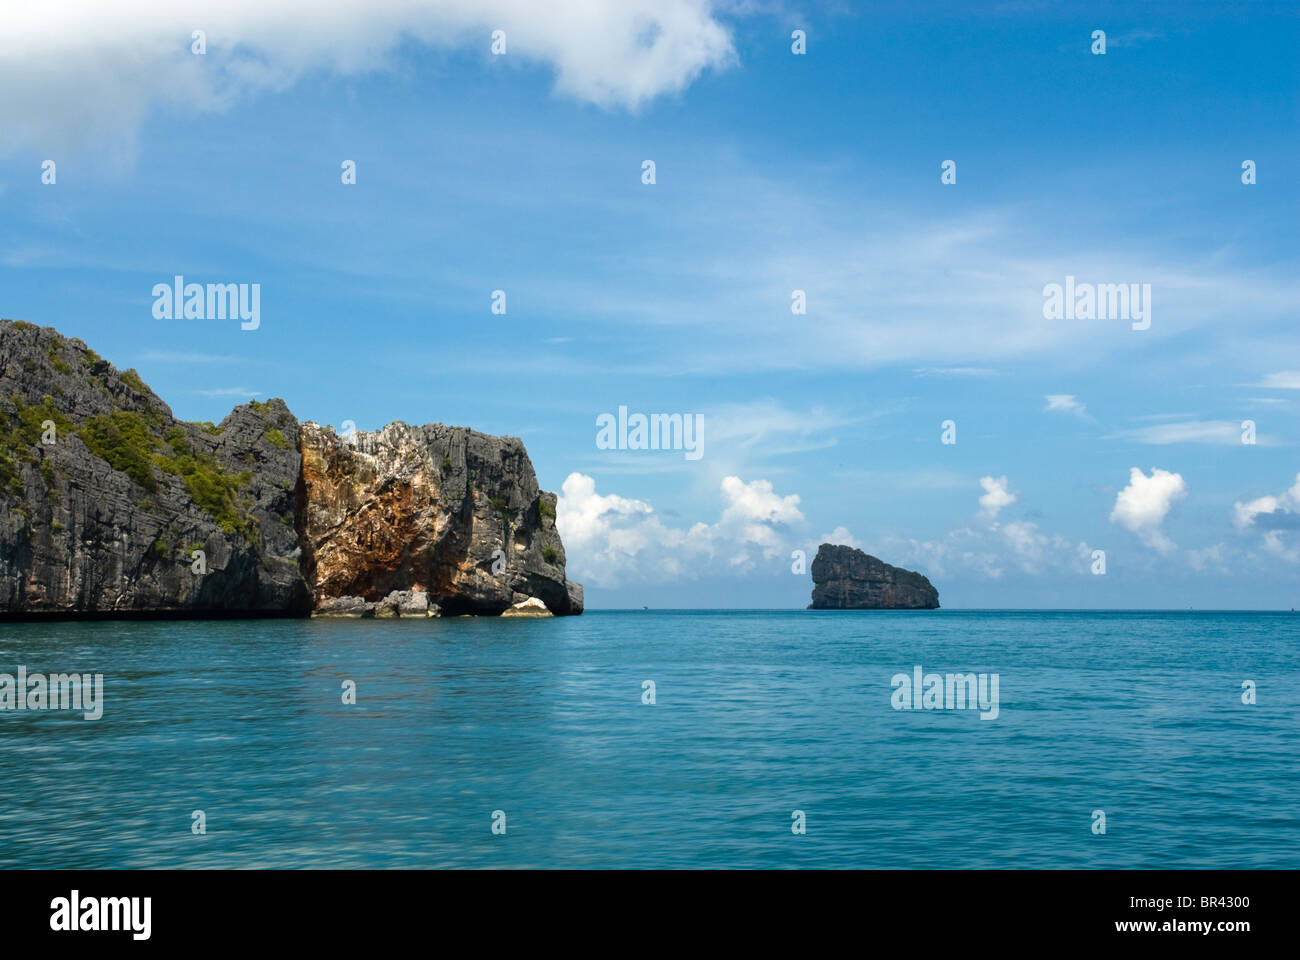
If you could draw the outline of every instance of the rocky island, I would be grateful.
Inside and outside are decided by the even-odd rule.
[[[810,609],[935,609],[939,607],[938,592],[924,575],[888,564],[860,550],[847,546],[822,543],[810,568],[814,584]]]
[[[395,422],[376,432],[340,436],[311,422],[300,423],[281,399],[239,405],[220,424],[180,422],[133,370],[119,371],[81,341],[32,324],[0,320],[0,619],[257,616],[422,617],[459,614],[535,616],[581,614],[583,587],[566,579],[564,548],[555,525],[556,496],[541,490],[522,441],[439,424],[417,427]]]

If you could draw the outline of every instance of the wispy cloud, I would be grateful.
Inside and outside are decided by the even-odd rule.
[[[1122,431],[1109,435],[1106,439],[1119,439],[1154,445],[1165,445],[1189,443],[1215,445],[1242,445],[1243,428],[1240,421],[1214,420],[1210,421],[1184,421],[1161,423]],[[1273,439],[1257,433],[1256,440],[1257,445],[1273,445]]]
[[[1284,371],[1269,374],[1262,378],[1255,386],[1271,389],[1300,389],[1300,371]]]
[[[914,369],[913,373],[918,377],[929,378],[972,378],[991,377],[1000,375],[999,371],[991,368],[971,367],[924,367]]]
[[[244,363],[249,362],[244,358],[231,355],[223,355],[194,352],[154,351],[148,351],[141,355],[142,360],[150,362],[183,365],[218,364]]]
[[[1071,414],[1087,420],[1086,408],[1084,404],[1078,401],[1074,395],[1056,394],[1044,396],[1048,404],[1044,409],[1049,412],[1059,412]]]
[[[834,193],[831,182],[801,191],[791,181],[819,182],[813,175],[777,183],[752,174],[741,183],[697,183],[645,210],[644,249],[636,249],[637,275],[626,274],[627,257],[596,258],[580,278],[538,278],[555,301],[585,303],[602,324],[640,325],[683,374],[706,374],[792,370],[852,370],[904,365],[917,377],[956,380],[995,377],[998,364],[1086,357],[1097,360],[1177,334],[1201,332],[1197,349],[1212,356],[1223,333],[1222,316],[1249,301],[1255,321],[1251,334],[1262,339],[1286,322],[1300,293],[1300,279],[1279,269],[1225,262],[1221,251],[1206,251],[1199,257],[1149,242],[1131,250],[1121,241],[1092,242],[1088,234],[1048,235],[1016,206],[978,209],[938,220],[849,204],[831,211],[819,190]],[[1069,275],[1101,279],[1131,277],[1136,262],[1154,294],[1152,326],[1142,341],[1126,321],[1051,321],[1043,319],[1043,285]],[[721,225],[701,248],[682,225],[704,215]],[[805,291],[807,313],[792,320],[789,307],[793,290]],[[798,242],[781,240],[790,222],[802,224]],[[1253,349],[1234,328],[1234,349]],[[720,201],[740,194],[748,198],[742,207]],[[874,231],[863,233],[862,219],[874,221]]]
[[[194,391],[199,395],[211,397],[227,397],[231,396],[244,397],[257,397],[263,395],[261,391],[253,391],[243,387],[227,387],[225,388],[219,388]]]

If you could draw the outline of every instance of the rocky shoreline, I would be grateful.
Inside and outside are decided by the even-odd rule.
[[[390,424],[381,430],[339,436],[330,428],[298,420],[281,399],[241,404],[219,424],[180,422],[133,370],[119,371],[81,341],[32,324],[0,320],[0,620],[308,616],[399,618],[470,614],[482,615],[581,614],[582,586],[566,580],[564,547],[555,526],[556,495],[541,490],[522,441],[439,424]]]

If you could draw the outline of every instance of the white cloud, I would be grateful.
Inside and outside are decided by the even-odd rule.
[[[581,3],[554,4],[523,0],[306,0],[61,0],[47,3],[6,3],[0,11],[0,89],[23,92],[0,99],[0,126],[7,146],[70,147],[84,137],[130,138],[153,106],[170,105],[188,109],[222,109],[257,92],[283,90],[313,70],[349,75],[390,67],[398,44],[410,39],[439,48],[465,48],[502,63],[541,63],[553,69],[558,91],[601,106],[634,108],[658,96],[683,90],[705,69],[725,67],[736,59],[730,33],[715,17],[711,0],[587,0]],[[499,58],[490,55],[491,32],[505,30],[508,51]],[[197,28],[206,32],[207,54],[191,53],[191,32]]]
[[[830,475],[843,480],[861,484],[869,484],[878,490],[894,490],[911,493],[922,490],[941,490],[948,491],[969,488],[969,475],[951,469],[935,468],[889,468],[885,469],[846,467],[832,470]]]
[[[1223,544],[1217,544],[1213,546],[1187,552],[1187,559],[1192,568],[1198,572],[1204,572],[1211,570],[1226,572],[1227,568]]]
[[[753,447],[761,448],[765,455],[801,452],[835,445],[833,431],[858,421],[854,418],[817,406],[804,410],[791,409],[770,397],[759,400],[718,405],[704,411],[705,426],[708,434],[712,458],[720,447],[734,452]]]
[[[968,528],[961,528],[952,531],[939,540],[921,540],[891,536],[882,539],[878,555],[888,558],[888,562],[920,570],[932,579],[955,573],[964,573],[989,579],[999,579],[1005,571],[1002,559],[996,549],[991,549],[985,538],[987,534]]]
[[[791,408],[771,398],[719,404],[700,409],[702,446],[707,449],[706,465],[713,484],[724,476],[789,470],[791,456],[835,447],[845,428],[887,416],[895,407],[887,404],[878,409],[853,412],[814,406],[802,409]],[[654,459],[623,451],[599,451],[588,458],[604,474],[620,473],[629,474],[677,473],[693,468],[691,462],[680,459]]]
[[[1282,499],[1276,496],[1266,495],[1244,504],[1240,502],[1234,503],[1233,514],[1234,524],[1240,529],[1246,529],[1252,526],[1259,515],[1271,515],[1277,513],[1282,507]]]
[[[1017,500],[1017,496],[1008,492],[1009,483],[1006,476],[997,477],[982,477],[980,483],[985,492],[979,499],[982,527],[963,526],[950,532],[939,540],[920,541],[908,538],[886,537],[881,547],[892,563],[915,566],[934,576],[943,576],[953,571],[998,580],[1011,565],[1032,576],[1049,572],[1082,573],[1089,568],[1091,549],[1086,543],[1074,543],[1063,536],[1043,534],[1036,524],[1025,520],[999,524],[995,518],[1001,509]]]
[[[1271,555],[1292,563],[1300,562],[1300,547],[1287,548],[1283,541],[1281,532],[1277,530],[1270,530],[1265,533],[1263,547],[1265,551]]]
[[[1266,495],[1245,503],[1239,502],[1234,503],[1233,518],[1235,526],[1240,530],[1259,529],[1264,530],[1262,546],[1266,553],[1293,562],[1300,560],[1300,548],[1295,547],[1287,548],[1283,541],[1283,530],[1300,529],[1300,474],[1296,475],[1294,486],[1277,495]]]
[[[765,480],[757,480],[747,484],[738,477],[730,476],[723,479],[721,486],[722,494],[728,505],[723,515],[723,521],[747,525],[752,523],[765,524],[785,524],[802,521],[804,517],[798,509],[799,495],[780,496],[773,491],[772,484]]]
[[[1144,543],[1161,553],[1171,553],[1177,547],[1163,531],[1161,527],[1174,502],[1187,496],[1187,486],[1181,475],[1154,467],[1148,478],[1138,466],[1130,470],[1130,482],[1117,496],[1115,505],[1110,515],[1111,522],[1118,523],[1136,535]]]
[[[1241,421],[1221,421],[1186,421],[1162,423],[1120,432],[1107,439],[1126,439],[1154,445],[1165,445],[1183,443],[1198,443],[1216,445],[1240,445],[1242,441]],[[1257,436],[1256,442],[1260,445],[1272,445],[1264,436]]]
[[[1279,389],[1300,389],[1300,371],[1284,371],[1266,375],[1257,385],[1264,388]]]
[[[231,355],[219,355],[196,352],[155,351],[145,352],[141,357],[146,361],[173,364],[221,364],[247,362],[244,358]]]
[[[1036,524],[1025,520],[1001,525],[996,528],[1011,551],[1013,561],[1026,573],[1039,574],[1056,567],[1063,567],[1078,570],[1081,560],[1089,557],[1089,551],[1086,544],[1074,544],[1060,535],[1047,535],[1040,532]]]
[[[1089,568],[1091,549],[1086,542],[1074,543],[1062,536],[1043,534],[1032,522],[1016,522],[980,530],[969,527],[956,528],[940,539],[924,541],[908,538],[886,537],[879,548],[891,563],[920,569],[931,577],[963,574],[990,579],[1001,579],[1009,566],[1033,576],[1052,573],[1067,574],[1085,574]]]
[[[1046,395],[1047,404],[1045,411],[1054,411],[1074,414],[1080,417],[1086,417],[1086,409],[1084,404],[1077,401],[1074,395],[1055,394],[1057,395]]]
[[[243,387],[227,387],[225,388],[216,388],[196,391],[199,395],[211,397],[226,397],[230,396],[243,397],[257,397],[263,394],[259,391],[253,391]]]
[[[1042,313],[1044,283],[1070,275],[1105,279],[1127,277],[1137,263],[1157,293],[1152,337],[1199,335],[1195,348],[1222,363],[1258,353],[1254,342],[1289,330],[1300,288],[1296,275],[1271,264],[1225,263],[1220,249],[1192,257],[1142,239],[1115,240],[1109,224],[1090,224],[1089,231],[1055,233],[1014,205],[928,219],[884,196],[855,200],[854,183],[821,165],[786,166],[778,178],[760,164],[733,171],[734,147],[707,140],[698,145],[702,175],[649,207],[639,243],[597,256],[581,276],[545,279],[554,299],[583,303],[600,322],[652,326],[657,359],[664,373],[712,375],[735,372],[851,370],[897,365],[920,377],[948,376],[951,382],[981,382],[976,375],[1025,361],[1131,361],[1132,333],[1127,322],[1045,323]],[[1226,334],[1220,318],[1249,301],[1253,323]],[[793,334],[788,307],[792,289],[808,292],[808,311]],[[797,241],[787,233],[791,222],[803,225]],[[612,201],[597,200],[618,215],[623,209]],[[637,257],[635,274],[625,266],[629,255]],[[745,196],[742,205],[721,198]]]
[[[994,369],[975,367],[923,367],[912,370],[917,377],[932,378],[964,378],[969,377],[978,378],[998,376],[1000,372]]]
[[[822,535],[819,539],[819,543],[829,543],[833,545],[843,545],[861,549],[862,545],[844,526],[840,525],[835,528],[832,532]]]
[[[575,543],[586,543],[603,533],[609,518],[615,516],[622,517],[645,516],[653,514],[653,508],[645,502],[612,495],[603,496],[595,493],[595,481],[591,477],[572,472],[565,480],[557,505],[557,525],[563,526],[562,537]]]
[[[770,561],[787,552],[793,541],[793,531],[805,522],[796,494],[780,496],[766,479],[746,482],[735,476],[724,477],[719,487],[723,508],[716,524],[698,522],[687,528],[669,527],[662,522],[651,505],[643,501],[596,493],[594,478],[575,472],[566,477],[557,505],[557,525],[564,540],[570,573],[573,578],[605,587],[628,582],[663,582],[721,572],[737,573],[752,569],[760,560]]]
[[[998,478],[988,476],[981,478],[979,482],[985,493],[978,499],[982,515],[991,520],[996,518],[1001,509],[1015,502],[1017,498],[1016,495],[1008,492],[1008,480],[1005,475]]]

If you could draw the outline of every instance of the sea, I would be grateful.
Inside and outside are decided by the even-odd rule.
[[[1300,868],[1300,616],[1287,612],[641,610],[599,611],[561,619],[115,621],[0,624],[0,674],[102,673],[102,717],[64,709],[0,709],[0,868]],[[986,699],[961,697],[968,673]]]

